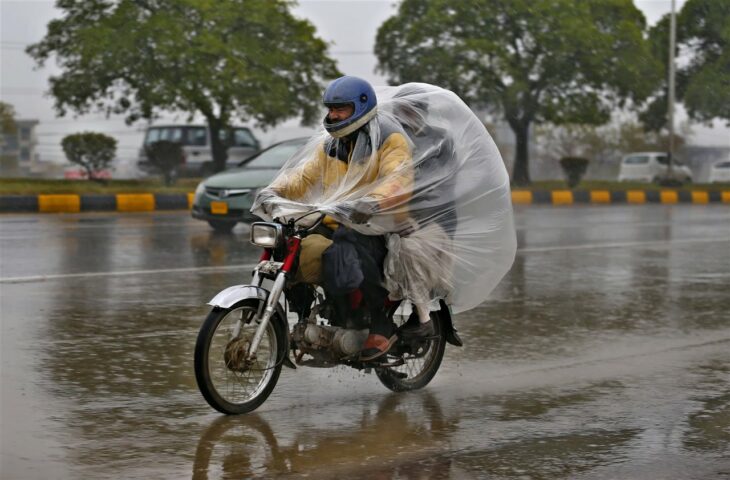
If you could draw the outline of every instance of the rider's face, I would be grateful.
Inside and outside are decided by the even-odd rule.
[[[328,107],[328,117],[330,122],[335,123],[342,121],[350,117],[354,112],[354,106],[350,104],[345,105],[341,105],[333,106]]]

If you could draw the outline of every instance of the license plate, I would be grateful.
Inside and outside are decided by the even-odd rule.
[[[225,202],[211,202],[211,214],[218,215],[224,215],[228,214],[228,204]]]

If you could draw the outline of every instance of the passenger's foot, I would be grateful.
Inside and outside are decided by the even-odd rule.
[[[433,336],[435,335],[435,331],[434,322],[431,320],[425,323],[420,323],[416,326],[407,327],[403,329],[401,333],[404,338],[423,338]]]
[[[366,340],[360,355],[360,361],[372,361],[386,354],[390,350],[397,340],[397,335],[393,335],[389,338],[378,334],[370,334]]]

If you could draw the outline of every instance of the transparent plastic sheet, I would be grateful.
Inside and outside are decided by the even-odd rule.
[[[385,285],[392,299],[407,299],[422,310],[437,307],[439,299],[445,299],[456,312],[468,310],[482,303],[512,265],[516,250],[516,243],[508,175],[498,149],[484,126],[465,104],[452,92],[428,84],[413,83],[400,86],[376,88],[378,103],[376,117],[350,137],[335,139],[323,129],[289,160],[268,187],[259,192],[251,211],[264,219],[291,219],[315,209],[328,213],[325,225],[335,229],[338,223],[367,235],[385,235],[389,251],[385,263]]]

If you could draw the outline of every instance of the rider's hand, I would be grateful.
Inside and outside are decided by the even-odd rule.
[[[258,193],[257,199],[260,203],[260,207],[263,212],[268,215],[271,215],[274,207],[274,201],[278,196],[269,190],[265,190]]]
[[[367,223],[378,210],[376,201],[370,200],[361,200],[363,199],[355,201],[352,205],[352,209],[349,215],[352,222],[356,224],[362,224]]]

